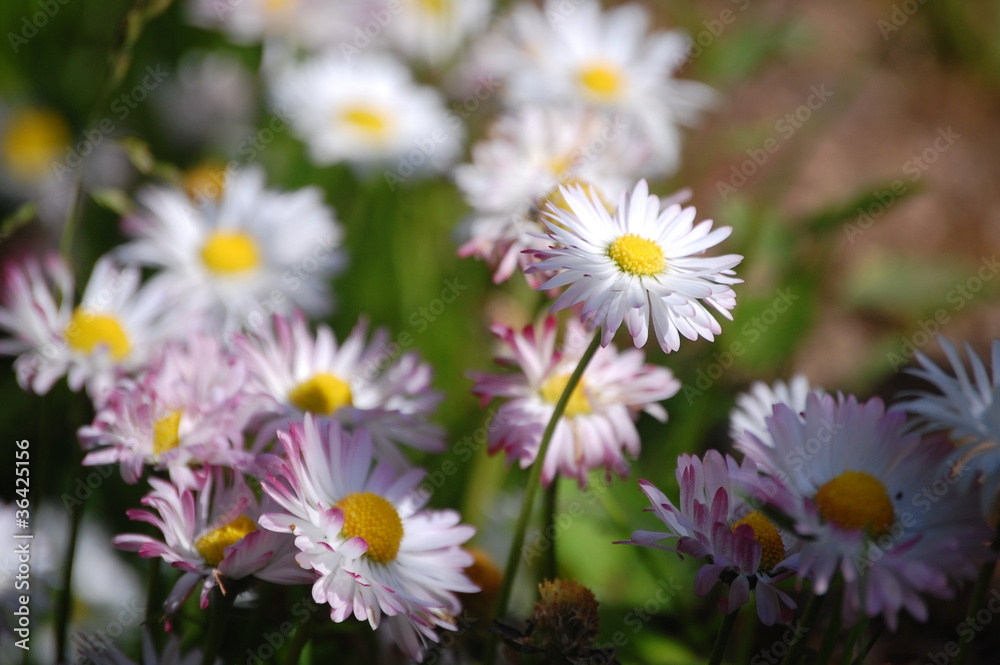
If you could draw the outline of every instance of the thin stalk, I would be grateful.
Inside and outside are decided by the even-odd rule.
[[[159,647],[157,637],[159,631],[153,629],[151,624],[152,618],[157,615],[159,601],[158,592],[161,575],[161,561],[163,560],[158,557],[149,558],[149,576],[147,586],[147,593],[144,622],[146,631],[155,646]]]
[[[83,503],[71,508],[69,541],[67,547],[64,564],[62,568],[62,591],[56,613],[56,629],[55,638],[57,659],[61,662],[67,657],[67,635],[73,599],[72,588],[72,576],[80,526],[83,513]]]
[[[855,646],[859,641],[863,644],[864,636],[867,629],[869,618],[865,608],[865,600],[867,591],[866,576],[862,575],[859,580],[858,587],[858,605],[860,609],[860,617],[850,632],[841,657],[841,665],[848,665],[854,661],[855,656],[854,654]]]
[[[556,478],[546,490],[543,496],[543,504],[544,528],[543,535],[549,546],[543,558],[542,578],[554,580],[558,575],[558,561],[556,551],[555,524],[555,513],[557,505],[557,497],[558,479]]]
[[[833,651],[837,643],[842,625],[841,603],[836,601],[831,618],[823,638],[817,663],[825,665],[831,661]]]
[[[208,632],[203,653],[202,665],[214,665],[223,642],[233,603],[236,595],[231,589],[229,593],[223,593],[220,587],[215,587],[212,592],[211,607],[211,614]]]
[[[601,335],[598,329],[594,337],[567,383],[555,407],[543,434],[536,459],[531,468],[523,497],[522,507],[515,529],[497,602],[495,617],[502,620],[506,615],[515,577],[519,566],[527,526],[532,514],[536,495],[541,482],[541,474],[548,448],[556,426],[564,412],[570,396],[578,384],[586,368],[600,344]],[[488,642],[485,658],[486,665],[492,665],[495,659],[497,634],[492,633]]]
[[[781,665],[794,665],[799,659],[805,646],[807,640],[805,634],[811,629],[815,622],[821,606],[824,600],[825,596],[817,594],[814,591],[807,604],[802,617],[799,622],[800,631],[804,635],[792,643]]]
[[[297,628],[294,635],[288,652],[285,659],[285,665],[296,665],[299,663],[303,650],[309,642],[311,637],[315,614],[312,614],[301,623]]]
[[[971,595],[967,613],[967,623],[982,607],[997,565],[997,560],[992,560],[983,564]],[[953,665],[964,665],[968,655],[968,648],[973,640],[960,640],[959,650],[953,661]],[[998,522],[996,534],[991,544],[991,552],[997,554],[1000,550],[1000,522]]]
[[[739,607],[737,609],[725,615],[719,630],[709,661],[709,665],[720,665],[722,661],[727,645],[739,612]]]

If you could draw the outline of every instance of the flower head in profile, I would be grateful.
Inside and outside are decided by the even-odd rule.
[[[927,620],[927,608],[921,594],[951,599],[958,584],[975,577],[980,562],[984,560],[990,532],[978,510],[978,488],[961,488],[954,469],[954,451],[949,444],[903,433],[905,418],[901,412],[887,413],[879,398],[859,403],[854,396],[839,399],[826,395],[808,394],[803,412],[778,403],[767,421],[767,440],[750,435],[742,448],[784,491],[769,498],[773,507],[786,515],[804,539],[796,574],[811,581],[815,593],[825,594],[838,572],[844,580],[844,611],[849,616],[882,615],[891,631],[896,628],[899,610],[905,609],[918,620]]]
[[[749,458],[740,463],[711,449],[703,458],[683,454],[679,459],[676,473],[680,488],[680,502],[675,505],[649,481],[639,480],[640,488],[653,505],[650,509],[667,527],[667,532],[637,531],[624,543],[671,550],[707,561],[698,571],[695,583],[695,592],[703,596],[721,579],[730,584],[729,594],[718,603],[724,614],[734,612],[749,601],[751,588],[756,591],[758,616],[765,625],[790,622],[795,602],[774,584],[787,576],[795,565],[797,542],[793,535],[784,533],[756,507],[776,486],[766,488],[758,482],[756,466]],[[664,540],[673,540],[672,546],[660,545]]]
[[[640,410],[665,421],[668,413],[659,402],[676,394],[681,385],[669,369],[646,364],[643,352],[634,349],[622,352],[610,346],[598,350],[571,394],[563,416],[557,424],[542,468],[542,481],[547,487],[558,474],[576,479],[585,487],[589,471],[602,468],[624,475],[628,466],[626,455],[635,459],[640,453],[640,439],[634,423]],[[498,325],[492,329],[504,344],[501,362],[514,366],[518,371],[501,375],[474,373],[473,393],[480,396],[484,405],[495,398],[507,399],[497,410],[490,428],[490,453],[505,451],[509,460],[519,462],[523,469],[535,462],[545,427],[589,340],[578,321],[570,322],[561,348],[556,346],[557,322],[550,316],[542,326],[529,326],[520,332]]]
[[[711,340],[722,331],[708,306],[730,320],[737,299],[730,285],[741,282],[731,269],[743,259],[738,254],[715,257],[698,256],[727,237],[732,230],[727,226],[712,230],[711,220],[694,224],[696,210],[674,203],[663,209],[659,197],[649,195],[647,183],[642,179],[631,193],[623,195],[616,211],[612,215],[596,194],[581,187],[560,188],[568,207],[550,206],[546,225],[553,244],[550,249],[533,252],[541,261],[526,268],[526,273],[547,270],[559,272],[537,288],[544,289],[567,287],[552,306],[553,312],[582,303],[581,317],[590,329],[602,328],[602,345],[606,346],[624,322],[637,348],[647,343],[651,320],[653,333],[665,353],[678,350],[681,336],[691,340],[701,337]]]
[[[140,211],[123,221],[126,232],[135,238],[117,250],[125,259],[160,269],[151,281],[180,296],[193,315],[206,317],[211,328],[228,330],[261,321],[272,311],[287,312],[297,306],[313,314],[327,313],[330,308],[329,279],[343,263],[339,248],[342,231],[316,186],[287,193],[266,189],[263,169],[253,165],[228,178],[217,198],[201,197],[195,202],[181,189],[152,186],[139,192]]]
[[[981,474],[983,483],[982,498],[983,513],[988,515],[996,508],[1000,487],[1000,338],[992,342],[991,361],[992,375],[984,363],[968,344],[964,347],[971,366],[971,374],[966,368],[957,349],[949,341],[942,338],[940,344],[951,365],[951,374],[945,371],[921,352],[916,355],[921,368],[911,370],[912,374],[932,384],[939,392],[915,391],[904,396],[910,398],[893,407],[916,415],[921,431],[946,431],[961,446],[957,456],[967,465]],[[969,478],[977,474],[968,473]]]
[[[435,628],[456,629],[455,619],[461,609],[456,593],[478,591],[463,572],[473,561],[472,556],[461,547],[475,532],[471,526],[459,525],[460,517],[455,511],[423,509],[428,495],[417,490],[424,473],[414,468],[400,475],[385,463],[376,463],[372,443],[365,429],[349,434],[334,420],[320,421],[307,414],[303,423],[293,423],[288,431],[279,433],[285,456],[263,456],[270,473],[261,486],[285,512],[272,512],[261,517],[260,526],[278,533],[294,533],[298,564],[319,574],[313,586],[313,599],[329,604],[332,621],[342,622],[353,616],[377,629],[385,618],[394,618],[390,631],[406,654],[419,659],[426,641],[439,641]]]
[[[273,327],[265,326],[252,336],[237,335],[235,339],[237,352],[249,369],[248,391],[268,399],[261,412],[271,414],[260,427],[259,444],[264,444],[291,421],[300,419],[308,413],[318,417],[335,419],[347,428],[365,428],[371,437],[381,460],[390,462],[398,469],[408,464],[398,446],[403,445],[437,453],[444,449],[443,430],[429,420],[441,398],[439,393],[431,389],[432,369],[413,351],[395,357],[392,353],[387,330],[377,329],[368,341],[368,321],[360,321],[347,338],[339,343],[329,326],[320,325],[314,334],[301,314],[297,313],[291,318],[273,316]]]
[[[262,510],[271,504],[260,504],[241,474],[219,467],[205,469],[193,475],[193,486],[183,486],[157,478],[149,478],[153,490],[141,500],[148,509],[133,509],[126,512],[131,519],[151,524],[161,532],[162,540],[142,534],[121,534],[111,540],[120,549],[137,552],[143,558],[159,557],[184,572],[163,605],[168,616],[174,614],[197,586],[201,584],[200,608],[208,607],[210,590],[218,584],[224,593],[233,592],[225,586],[249,576],[280,584],[311,583],[317,576],[296,564],[294,539],[287,533],[279,534],[258,528],[257,522]]]
[[[130,484],[138,481],[146,465],[169,470],[175,480],[189,476],[193,467],[207,463],[246,470],[252,463],[254,456],[243,448],[243,430],[261,406],[262,399],[247,392],[247,373],[244,365],[211,336],[196,333],[185,342],[175,342],[164,347],[160,356],[138,378],[122,380],[112,391],[91,425],[81,428],[78,436],[89,451],[83,461],[84,465],[120,464],[122,476]]]
[[[77,391],[84,385],[94,402],[101,405],[118,378],[141,370],[152,359],[158,346],[180,334],[187,324],[183,318],[170,315],[177,301],[158,285],[140,286],[140,270],[135,267],[121,267],[109,257],[103,257],[95,264],[79,304],[74,306],[75,281],[68,265],[59,256],[49,255],[40,263],[30,259],[21,266],[8,265],[5,272],[6,286],[0,314],[0,327],[12,334],[13,338],[0,341],[0,353],[18,356],[15,365],[19,385],[40,394],[46,393],[58,379],[65,375],[72,390]]]

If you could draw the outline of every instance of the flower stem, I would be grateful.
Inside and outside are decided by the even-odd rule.
[[[70,530],[65,559],[62,570],[62,591],[55,619],[56,625],[55,631],[56,653],[57,658],[60,662],[66,657],[67,633],[73,600],[72,599],[72,581],[73,567],[83,512],[83,503],[70,509]]]
[[[558,575],[558,564],[555,537],[548,534],[555,534],[554,518],[557,504],[557,498],[558,478],[555,478],[544,494],[543,513],[545,526],[543,535],[547,540],[549,547],[544,557],[543,564],[542,578],[554,580]]]
[[[781,665],[794,665],[798,661],[805,646],[806,640],[805,634],[810,630],[815,621],[825,596],[817,594],[814,591],[807,604],[799,623],[800,632],[802,636],[792,642]]]
[[[739,612],[739,607],[733,611],[725,615],[719,630],[709,661],[709,665],[720,665]]]
[[[996,559],[985,562],[982,566],[971,595],[966,618],[967,626],[972,618],[982,607],[997,565]],[[953,661],[953,665],[964,665],[968,655],[968,648],[973,640],[960,640],[959,650]],[[1000,550],[1000,522],[998,522],[996,534],[991,544],[991,552],[997,554]]]
[[[211,614],[202,661],[202,665],[214,665],[223,641],[232,607],[236,595],[232,590],[228,593],[223,593],[221,588],[217,586],[212,590],[211,607]]]
[[[532,513],[537,492],[541,482],[541,474],[548,448],[556,426],[564,412],[570,396],[578,384],[586,368],[600,344],[601,334],[597,329],[594,337],[567,383],[555,407],[543,434],[535,461],[532,465],[524,492],[521,511],[513,533],[513,537],[496,606],[495,619],[503,619],[506,615],[510,598],[522,553],[526,529]],[[489,640],[485,657],[485,665],[492,665],[495,659],[497,635],[492,633]]]
[[[314,623],[313,618],[316,615],[310,615],[297,627],[288,652],[285,659],[285,665],[297,665],[301,657],[303,650],[308,643],[312,633],[312,628]]]

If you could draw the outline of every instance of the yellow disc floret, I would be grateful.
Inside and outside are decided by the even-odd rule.
[[[369,106],[355,105],[344,108],[340,114],[341,120],[372,139],[381,140],[385,138],[389,132],[390,122],[383,112]]]
[[[352,393],[349,384],[338,377],[328,373],[317,373],[316,375],[293,388],[289,394],[289,401],[300,410],[320,415],[329,416],[342,407],[352,405]]]
[[[574,388],[570,395],[565,408],[564,415],[568,417],[588,414],[592,412],[590,401],[585,392],[585,383],[582,378]],[[557,403],[571,378],[571,374],[560,374],[549,379],[541,386],[540,393],[545,401],[553,405]]]
[[[92,353],[100,346],[105,347],[115,361],[121,361],[129,354],[131,346],[128,336],[119,321],[113,316],[106,314],[97,314],[78,307],[74,312],[64,332],[66,342],[73,350],[88,354]]]
[[[183,411],[177,410],[155,421],[153,428],[153,449],[154,455],[158,456],[167,451],[176,448],[179,444],[179,426]]]
[[[662,249],[657,243],[637,235],[629,233],[618,237],[611,245],[608,250],[608,255],[618,266],[622,271],[637,276],[651,276],[661,273],[666,265],[665,255]]]
[[[404,533],[402,520],[392,503],[380,495],[368,492],[351,493],[339,501],[335,506],[343,512],[344,518],[342,531],[348,538],[361,537],[369,544],[366,555],[383,564],[395,561]]]
[[[45,178],[70,141],[70,131],[62,117],[52,111],[36,109],[26,109],[16,112],[8,119],[0,147],[4,161],[11,172],[18,177],[34,181]]]
[[[260,257],[257,242],[248,234],[236,231],[219,231],[212,233],[202,248],[201,253],[202,260],[207,268],[214,273],[225,275],[243,272],[257,267],[260,262]]]
[[[731,528],[734,532],[740,525],[749,525],[753,532],[754,538],[761,546],[761,560],[759,566],[759,571],[767,571],[772,569],[780,563],[785,557],[784,543],[776,526],[759,511],[753,511],[734,523]]]
[[[451,12],[451,0],[418,0],[417,3],[424,12],[439,17],[443,17],[449,15]]]
[[[218,566],[225,556],[225,548],[234,544],[250,533],[257,531],[257,525],[244,513],[231,522],[200,537],[195,544],[195,549],[207,563],[213,566]]]
[[[845,471],[822,486],[813,498],[823,519],[846,529],[855,530],[867,530],[872,537],[878,537],[887,532],[895,518],[895,511],[892,502],[884,485],[872,475],[859,471]]]
[[[612,64],[603,62],[594,62],[580,69],[578,73],[578,80],[586,95],[599,101],[609,101],[619,97],[623,87],[623,82],[620,70]]]

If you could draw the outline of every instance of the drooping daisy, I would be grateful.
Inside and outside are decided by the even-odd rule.
[[[137,483],[146,464],[168,470],[175,480],[190,473],[190,467],[207,463],[245,470],[253,462],[253,455],[243,449],[243,430],[261,406],[261,399],[246,392],[247,372],[242,362],[223,348],[216,338],[198,333],[185,343],[179,342],[168,345],[152,366],[136,379],[123,381],[113,390],[91,425],[81,428],[78,436],[89,451],[83,461],[83,465],[119,464],[123,478],[129,483]]]
[[[0,341],[0,353],[18,356],[15,365],[19,385],[40,394],[45,394],[59,378],[67,374],[69,387],[76,392],[85,385],[94,403],[101,404],[115,381],[124,374],[139,371],[150,361],[159,345],[180,334],[187,323],[170,310],[179,304],[162,286],[148,284],[140,287],[140,270],[135,267],[119,267],[111,258],[103,257],[95,264],[79,305],[73,306],[74,279],[67,264],[56,255],[48,255],[40,262],[30,259],[22,266],[6,265],[4,305],[0,309],[0,327],[11,333],[14,338]]]
[[[664,422],[668,414],[659,402],[676,394],[681,384],[668,369],[644,363],[644,353],[634,349],[619,353],[612,345],[597,351],[571,395],[563,416],[557,425],[543,464],[542,481],[547,487],[558,474],[577,479],[581,486],[587,485],[587,475],[593,469],[604,468],[624,476],[628,466],[625,454],[635,459],[640,453],[640,440],[634,421],[641,410]],[[523,469],[535,462],[543,432],[567,383],[586,347],[588,339],[575,319],[567,326],[566,339],[560,349],[556,348],[557,323],[550,316],[541,327],[529,326],[520,333],[497,324],[493,329],[511,356],[500,360],[516,366],[521,372],[501,375],[474,373],[473,393],[480,396],[484,405],[494,398],[509,398],[498,409],[490,429],[490,452],[506,451],[509,460],[518,462]]]
[[[347,434],[335,420],[320,421],[307,414],[303,423],[293,423],[288,431],[279,433],[285,456],[263,456],[262,463],[271,471],[261,487],[287,512],[262,515],[261,526],[279,533],[294,532],[298,564],[320,574],[313,587],[313,599],[330,604],[332,621],[341,622],[353,616],[377,629],[385,617],[396,617],[393,628],[399,646],[409,655],[418,659],[427,640],[438,641],[436,627],[455,630],[454,620],[461,608],[456,593],[477,591],[463,571],[474,559],[461,547],[474,533],[473,527],[459,524],[460,516],[455,511],[422,509],[428,494],[416,491],[424,473],[413,468],[400,476],[386,463],[376,463],[370,438],[365,430]]]
[[[174,188],[148,187],[137,195],[143,210],[123,221],[124,230],[136,239],[118,249],[123,258],[161,269],[152,280],[171,292],[182,295],[189,306],[205,312],[216,324],[231,328],[263,321],[272,311],[289,312],[295,305],[315,314],[328,313],[331,301],[326,283],[343,262],[339,248],[343,233],[317,187],[309,187],[289,193],[265,189],[264,170],[254,165],[230,176],[218,200],[204,196],[196,206],[183,191]]]
[[[878,398],[860,404],[853,396],[839,399],[810,393],[803,413],[778,403],[767,423],[768,441],[749,435],[745,450],[761,468],[788,491],[773,496],[771,503],[795,522],[797,532],[805,537],[796,574],[811,581],[815,593],[825,594],[838,571],[845,582],[844,610],[849,616],[882,614],[890,630],[896,630],[898,612],[903,608],[920,621],[927,620],[927,609],[921,594],[952,598],[957,585],[976,576],[990,532],[976,507],[979,501],[978,488],[963,488],[949,464],[955,456],[949,444],[902,433],[906,417],[901,413],[887,413]]]
[[[778,622],[789,623],[796,602],[773,584],[789,575],[795,564],[797,539],[783,532],[756,508],[767,494],[757,482],[757,464],[746,458],[741,465],[732,458],[710,449],[702,459],[689,455],[679,456],[676,474],[680,487],[680,501],[676,506],[649,481],[639,480],[640,488],[653,505],[650,509],[668,528],[668,532],[636,531],[626,543],[670,550],[708,561],[698,571],[695,582],[695,592],[704,596],[721,578],[730,584],[729,595],[719,601],[720,609],[727,614],[735,611],[748,602],[751,588],[756,591],[758,616],[766,626]],[[672,547],[658,544],[667,539],[674,540]]]
[[[797,374],[788,382],[777,380],[771,386],[762,381],[755,381],[746,392],[739,394],[736,399],[736,406],[730,413],[730,435],[737,449],[741,449],[741,442],[751,435],[762,441],[768,440],[766,419],[772,415],[774,405],[784,403],[797,413],[802,413],[805,409],[806,399],[809,394],[825,394],[825,390],[811,387],[805,375]]]
[[[485,29],[493,7],[493,0],[403,0],[402,5],[386,0],[382,0],[376,4],[388,9],[394,5],[398,8],[396,14],[386,27],[386,34],[390,42],[407,56],[433,64],[441,64],[454,56],[467,39]]]
[[[503,116],[491,127],[489,137],[472,148],[472,163],[458,166],[454,171],[456,182],[475,212],[461,231],[467,239],[458,251],[461,256],[475,256],[486,261],[494,271],[495,284],[508,279],[516,267],[525,268],[532,260],[531,254],[522,253],[524,249],[544,249],[548,244],[539,235],[544,229],[539,216],[547,200],[565,206],[558,188],[560,184],[585,184],[592,187],[605,202],[614,202],[625,191],[629,168],[620,157],[617,138],[622,128],[589,112],[560,110],[531,106]],[[545,279],[533,274],[534,286]]]
[[[141,500],[149,509],[131,509],[126,512],[131,519],[151,524],[159,530],[163,540],[140,534],[121,534],[111,540],[120,549],[137,552],[143,558],[159,557],[184,572],[163,605],[167,616],[174,614],[200,582],[201,588],[200,608],[208,607],[210,590],[218,585],[225,594],[233,591],[226,586],[249,576],[280,584],[302,584],[314,582],[316,575],[296,564],[294,539],[289,535],[258,529],[257,522],[262,510],[273,510],[274,505],[266,501],[260,505],[241,474],[228,469],[207,467],[191,476],[194,482],[193,486],[183,486],[154,477],[148,480],[154,489]]]
[[[492,52],[479,55],[488,71],[496,71],[507,78],[505,92],[513,105],[540,103],[562,107],[583,106],[625,119],[630,129],[623,139],[642,154],[647,174],[661,176],[674,172],[679,164],[681,139],[679,127],[694,124],[703,110],[713,102],[713,92],[702,83],[673,79],[673,75],[687,57],[687,39],[679,32],[649,33],[649,17],[646,9],[636,3],[603,10],[598,0],[580,0],[569,4],[560,0],[547,0],[542,10],[528,3],[519,3],[508,20],[499,23],[502,37],[486,41],[482,47]]]
[[[275,315],[272,326],[263,326],[253,336],[237,335],[233,342],[249,370],[249,391],[270,399],[261,409],[273,415],[261,427],[260,444],[271,440],[278,429],[308,414],[335,419],[348,428],[364,427],[371,435],[380,458],[401,469],[408,464],[398,448],[400,444],[431,452],[444,450],[443,430],[429,420],[442,396],[430,388],[432,369],[412,351],[397,358],[390,355],[387,330],[377,329],[367,343],[367,321],[361,320],[343,342],[339,344],[330,327],[321,324],[314,335],[300,312],[290,319]]]
[[[630,194],[623,194],[615,213],[611,215],[597,195],[578,186],[559,188],[568,207],[550,206],[545,222],[554,246],[533,253],[542,260],[528,267],[525,272],[562,271],[539,286],[539,290],[568,286],[551,307],[554,312],[583,302],[582,317],[590,329],[602,327],[602,345],[606,346],[624,321],[637,348],[646,344],[651,317],[654,335],[665,353],[678,350],[681,335],[691,340],[701,337],[712,340],[722,329],[705,305],[709,305],[729,320],[737,299],[730,285],[740,283],[732,270],[744,257],[732,254],[716,257],[696,256],[725,239],[731,232],[730,226],[712,230],[709,219],[694,225],[695,209],[674,203],[661,210],[660,198],[649,195],[646,180],[641,180]]]
[[[275,107],[294,110],[290,119],[294,132],[307,144],[312,161],[322,165],[345,161],[360,166],[382,165],[394,169],[385,171],[394,186],[417,172],[446,168],[458,153],[462,131],[460,119],[448,115],[440,95],[433,89],[415,84],[408,69],[401,63],[386,54],[366,54],[348,61],[339,53],[329,51],[302,63],[289,66],[273,77],[272,86]]]

